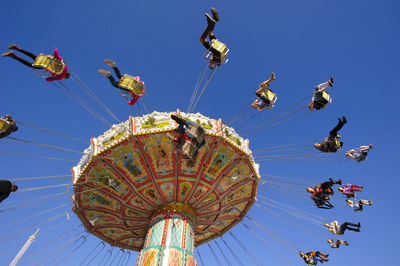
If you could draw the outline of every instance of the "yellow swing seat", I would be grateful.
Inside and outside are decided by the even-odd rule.
[[[275,93],[273,93],[269,88],[262,93],[261,94],[261,99],[267,106],[269,110],[275,103],[277,99],[277,97]]]
[[[0,119],[0,133],[3,133],[7,132],[7,131],[9,127],[9,125],[7,121],[3,119]]]
[[[54,56],[40,54],[40,55],[36,57],[34,62],[33,62],[32,66],[36,67],[40,67],[42,69],[46,70],[45,72],[41,72],[37,71],[34,67],[34,71],[38,73],[41,77],[46,78],[47,78],[53,75],[50,73],[54,73],[54,75],[61,75],[63,72],[65,67],[65,63],[53,57]]]
[[[216,39],[213,39],[210,44],[211,48],[212,48],[219,52],[219,60],[218,64],[224,64],[228,62],[228,58],[227,55],[229,51],[229,48],[223,43]],[[205,58],[208,59],[210,59],[211,52],[209,50],[206,54]]]
[[[137,96],[139,97],[143,95],[145,92],[145,87],[143,82],[139,82],[135,77],[127,75],[123,75],[125,76],[122,76],[118,84],[121,87],[127,89]]]
[[[315,109],[318,110],[325,108],[330,102],[331,104],[332,99],[328,93],[326,92],[321,92],[323,93],[319,93],[314,96],[312,102]]]

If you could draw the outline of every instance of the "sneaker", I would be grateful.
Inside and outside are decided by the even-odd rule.
[[[271,74],[271,79],[274,80],[275,80],[275,73],[273,71]]]
[[[334,81],[333,80],[333,76],[331,76],[329,81],[328,81],[331,86],[333,86]]]
[[[217,10],[213,7],[212,6],[211,10],[213,18],[215,21],[219,21],[219,16]]]
[[[346,240],[344,243],[347,247],[349,244]]]
[[[359,227],[361,227],[360,222],[358,222],[357,227],[361,228]]]
[[[347,123],[347,120],[345,116],[343,116],[342,119],[343,124]]]
[[[10,44],[8,48],[10,49],[14,49],[18,50],[20,48],[18,47],[14,44]]]
[[[374,203],[372,202],[374,201],[370,200],[368,201],[369,205],[372,205]]]
[[[15,54],[11,51],[7,52],[6,52],[1,55],[1,56],[6,57],[15,57]]]
[[[207,23],[210,24],[214,24],[217,22],[207,13],[205,13],[205,15],[207,19]]]
[[[111,75],[110,71],[106,71],[106,70],[101,69],[97,71],[99,72],[97,73],[99,73],[107,77],[110,77]]]
[[[106,59],[105,58],[104,63],[114,68],[116,67],[116,63],[108,59]]]

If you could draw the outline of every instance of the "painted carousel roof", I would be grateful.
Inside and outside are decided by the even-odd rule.
[[[139,251],[143,246],[153,214],[168,204],[177,203],[183,206],[190,206],[187,211],[177,207],[191,217],[194,229],[195,246],[200,245],[221,235],[241,221],[255,200],[259,175],[258,166],[254,161],[248,146],[248,141],[241,138],[233,129],[222,124],[222,120],[214,120],[199,114],[185,114],[177,112],[188,120],[197,121],[206,131],[206,144],[200,149],[196,159],[186,160],[177,155],[171,140],[175,133],[173,129],[178,126],[170,117],[171,113],[154,112],[142,117],[130,117],[128,121],[115,125],[101,136],[91,139],[91,144],[77,166],[73,167],[73,180],[74,186],[73,209],[88,231],[112,245]]]

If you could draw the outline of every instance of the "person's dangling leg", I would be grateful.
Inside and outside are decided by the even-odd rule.
[[[370,151],[368,150],[372,149],[372,144],[368,145],[370,146],[360,146],[359,148],[360,152],[365,151]]]
[[[331,178],[329,178],[329,181],[324,182],[319,185],[321,189],[325,191],[330,188],[335,184],[339,184],[340,185],[342,184],[342,180],[340,179],[336,181],[335,181]]]
[[[354,191],[362,191],[363,190],[363,186],[353,185],[351,185],[351,189]]]
[[[104,62],[105,63],[113,68],[113,69],[115,73],[119,80],[120,79],[121,79],[122,76],[119,69],[117,67],[115,62],[111,60],[107,59],[105,59]]]
[[[316,254],[316,256],[320,256],[320,258],[322,254],[322,257],[328,257],[329,255],[330,254],[325,254],[319,251],[317,251]]]
[[[335,184],[342,185],[342,179],[337,179],[339,180],[335,181],[331,178],[329,178],[330,181],[333,186]]]
[[[99,73],[105,76],[109,79],[110,82],[113,86],[118,88],[129,92],[130,91],[124,88],[119,87],[118,82],[116,82],[114,78],[112,76],[110,72],[111,71],[108,71],[101,69],[97,71],[99,72]]]
[[[313,258],[314,262],[318,262],[317,261],[321,263],[325,262],[323,261],[324,260],[318,257],[315,257]]]
[[[213,35],[212,34],[212,32],[214,29],[216,21],[208,14],[206,13],[205,15],[207,19],[207,26],[206,28],[200,37],[200,42],[204,45],[206,49],[209,49],[210,47],[210,45],[208,41],[206,40],[207,36]]]
[[[31,52],[25,50],[19,47],[14,44],[11,44],[9,47],[9,49],[13,49],[18,51],[30,57],[35,60],[37,56],[38,55],[36,55]]]
[[[359,202],[359,206],[358,211],[362,211],[363,209],[363,203],[361,199]]]
[[[343,116],[341,120],[341,118],[338,118],[339,121],[337,125],[329,132],[329,136],[335,137],[337,136],[337,132],[347,123],[347,119]]]
[[[108,78],[111,83],[114,87],[120,88],[118,84],[118,82],[116,82],[116,81],[111,74],[109,77],[108,75]]]
[[[328,201],[325,202],[325,207],[328,209],[334,208],[334,206]]]
[[[122,76],[119,69],[117,67],[113,67],[113,69],[119,80],[120,78],[121,80]]]
[[[372,201],[370,200],[360,200],[360,204],[372,205]]]
[[[213,6],[211,9],[213,19],[216,21],[219,21],[219,15],[217,11]]]
[[[329,83],[330,82],[325,82],[323,83],[322,83],[315,87],[315,90],[319,92],[323,92],[327,90],[330,86],[331,87]]]
[[[321,93],[325,91],[329,88],[333,86],[333,78],[332,76],[329,78],[331,79],[326,82],[322,83],[315,87],[315,89],[316,91]]]
[[[10,57],[14,59],[31,68],[35,68],[39,69],[42,67],[34,67],[32,66],[33,62],[30,62],[24,59],[19,57],[16,55],[11,51],[9,52],[3,53],[2,56],[5,57]]]
[[[171,115],[171,119],[175,120],[179,125],[183,125],[187,126],[187,122],[183,119],[177,116],[173,115]]]
[[[347,222],[345,222],[341,225],[340,229],[341,231],[343,226],[343,229],[344,227],[343,232],[347,229],[351,231],[361,232],[360,231],[359,227],[361,227],[360,224],[361,223],[356,224]],[[349,226],[353,226],[358,228],[353,228]]]
[[[272,72],[271,77],[267,80],[261,83],[259,86],[261,90],[265,90],[268,89],[270,83],[275,80],[275,76],[274,72]]]

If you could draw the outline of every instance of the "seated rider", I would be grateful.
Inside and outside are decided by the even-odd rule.
[[[323,254],[323,253],[319,251],[313,252],[315,251],[311,251],[307,253],[304,253],[300,251],[299,253],[302,258],[306,263],[314,265],[317,265],[318,261],[322,263],[330,260],[326,258],[330,255],[328,254]]]
[[[308,253],[304,253],[301,251],[300,250],[299,254],[302,259],[303,259],[306,264],[312,265],[316,265],[317,263],[312,256],[311,257]]]
[[[210,51],[211,53],[211,58],[209,63],[209,67],[210,69],[214,69],[222,64],[223,59],[221,55],[220,51],[211,46],[210,42],[207,41],[207,37],[212,41],[217,39],[213,33],[212,32],[214,29],[216,22],[219,21],[219,16],[217,11],[215,8],[211,8],[212,16],[212,18],[208,13],[204,13],[207,19],[207,26],[205,30],[200,37],[200,41],[206,49]]]
[[[30,62],[24,59],[19,57],[12,52],[13,51],[7,52],[2,54],[2,56],[10,57],[33,69],[43,69],[42,67],[33,65],[35,60],[36,60],[37,56],[37,55],[18,47],[14,44],[10,44],[8,49],[12,49],[20,52],[30,57],[34,60],[33,62]],[[67,79],[71,76],[68,72],[68,68],[67,66],[59,54],[57,49],[58,48],[54,47],[54,52],[53,57],[58,60],[64,63],[64,68],[62,73],[57,75],[58,74],[56,74],[50,70],[46,69],[46,70],[50,72],[51,76],[46,78],[46,81],[53,81],[58,80]]]
[[[338,188],[338,190],[348,198],[351,198],[356,196],[355,191],[359,191],[362,192],[363,188],[363,186],[360,186],[352,184],[345,184],[345,185]]]
[[[346,222],[340,225],[338,222],[339,221],[334,221],[329,224],[328,223],[324,223],[324,227],[325,225],[329,230],[332,233],[336,235],[343,235],[346,229],[353,231],[360,232],[360,230],[359,228],[361,227],[360,223],[357,224]],[[349,227],[352,226],[354,227]],[[357,228],[352,228],[355,227]]]
[[[324,92],[329,88],[333,86],[333,77],[331,77],[329,78],[331,79],[326,82],[320,84],[316,87],[315,88],[315,92],[313,93],[313,97],[311,102],[308,106],[310,111],[316,109],[318,110],[325,107],[329,102],[327,102],[323,103],[318,101],[322,101],[323,96],[323,92]]]
[[[339,181],[335,181],[330,178],[329,181],[325,182],[322,183],[313,188],[314,187],[309,187],[307,188],[307,192],[312,193],[311,199],[313,200],[315,204],[318,208],[329,209],[333,208],[334,206],[329,202],[330,196],[334,194],[334,192],[331,187],[335,184],[341,185],[342,183],[341,179],[337,180]]]
[[[145,92],[144,82],[140,80],[140,76],[133,77],[138,83],[139,84],[143,86],[143,90],[141,95],[138,95],[133,92],[125,87],[122,87],[120,83],[122,77],[120,70],[117,68],[116,63],[108,59],[103,60],[105,61],[103,62],[110,66],[111,66],[117,76],[119,80],[118,82],[114,79],[110,72],[102,69],[98,70],[99,73],[107,77],[113,86],[119,89],[129,93],[132,97],[132,99],[127,103],[130,105],[134,105],[138,100]]]
[[[322,143],[315,143],[314,146],[317,149],[323,152],[337,152],[343,146],[343,142],[340,142],[339,139],[341,137],[338,133],[338,132],[347,122],[346,118],[343,115],[342,119],[338,118],[339,122],[338,123],[329,133],[329,135],[327,139],[326,137]]]
[[[18,186],[15,185],[10,182],[11,181],[5,180],[0,180],[0,203],[5,199],[8,197],[11,192],[14,192],[18,190]]]
[[[273,71],[270,78],[259,85],[259,89],[256,91],[257,99],[255,99],[251,106],[255,109],[257,109],[260,111],[271,108],[272,107],[274,103],[269,99],[268,98],[267,91],[269,90],[268,88],[270,83],[275,80],[275,75]]]
[[[362,199],[358,201],[357,200],[353,200],[347,199],[346,202],[346,204],[350,207],[354,209],[354,212],[359,212],[363,210],[363,205],[367,205],[371,206],[373,204],[372,200],[362,200]]]
[[[10,115],[5,115],[5,116],[0,118],[0,139],[5,137],[18,130],[18,127],[17,127],[15,122]]]
[[[368,146],[360,146],[360,148],[358,150],[352,149],[351,150],[346,152],[346,157],[350,158],[357,161],[358,162],[365,161],[368,154],[369,150],[373,148],[373,145],[371,144]]]
[[[178,134],[173,141],[175,146],[182,156],[188,159],[191,159],[197,155],[198,151],[205,143],[204,129],[198,124],[196,122],[188,121],[174,115],[171,115],[171,118],[177,122],[179,127],[174,130]]]
[[[340,239],[335,240],[337,239],[331,238],[333,239],[329,239],[326,241],[330,244],[331,248],[339,248],[340,245],[344,245],[348,246],[349,244],[349,242],[348,241],[344,241]]]

